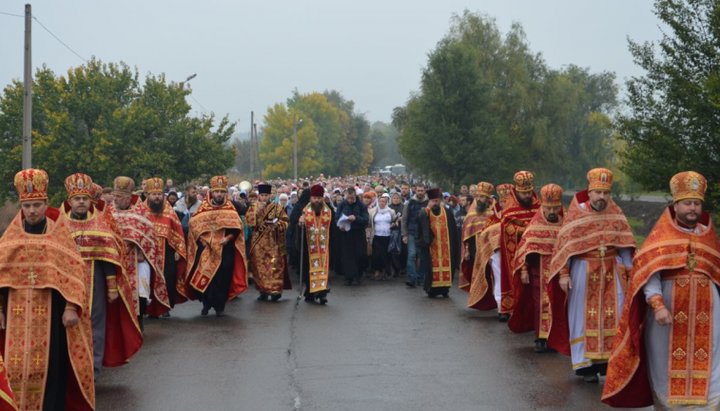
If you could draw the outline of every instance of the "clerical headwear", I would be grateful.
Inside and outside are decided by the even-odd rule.
[[[316,184],[317,185],[313,185],[310,189],[310,193],[311,197],[323,197],[324,195],[324,188],[322,185]]]
[[[148,178],[145,182],[145,193],[149,194],[152,193],[164,193],[164,183],[162,178],[155,177],[153,178]]]
[[[562,187],[556,184],[547,184],[541,188],[540,195],[541,193],[541,202],[543,206],[553,207],[558,206],[562,206],[562,199],[563,191]]]
[[[116,177],[113,183],[113,195],[119,194],[124,195],[132,195],[135,188],[135,183],[130,177],[120,176]]]
[[[588,191],[597,190],[611,190],[613,181],[613,173],[609,169],[603,168],[595,168],[590,170],[587,174],[588,187]]]
[[[488,182],[479,182],[476,186],[475,196],[484,196],[489,197],[491,196],[494,189],[494,185]]]
[[[14,179],[14,183],[19,195],[20,202],[44,200],[48,199],[47,193],[49,180],[48,175],[44,170],[38,169],[26,169],[17,173]]]
[[[529,192],[534,190],[534,173],[527,171],[519,171],[514,174],[513,180],[515,185],[515,191],[520,192]]]
[[[675,174],[670,181],[670,188],[674,203],[682,200],[691,199],[696,199],[704,201],[705,193],[707,186],[707,181],[705,177],[698,173],[693,171],[686,171]]]
[[[257,187],[258,190],[258,194],[271,194],[272,192],[272,186],[269,184],[259,184]]]
[[[228,185],[228,180],[226,176],[215,176],[210,179],[210,191],[223,191],[227,192],[229,184]]]
[[[99,199],[103,193],[103,187],[98,184],[93,182],[91,192],[91,198],[95,199]]]
[[[427,195],[429,200],[437,199],[441,199],[442,197],[442,193],[439,188],[433,188],[427,191]]]
[[[72,198],[78,196],[87,196],[94,199],[94,186],[91,177],[85,174],[80,173],[76,173],[67,177],[64,182],[68,198]]]
[[[498,195],[498,197],[500,201],[504,201],[512,195],[513,191],[512,192],[513,186],[512,184],[500,184],[496,187],[496,191]]]

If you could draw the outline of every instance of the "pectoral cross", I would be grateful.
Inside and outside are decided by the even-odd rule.
[[[603,244],[605,243],[601,243],[600,247],[598,249],[601,258],[604,258],[607,250],[607,247]]]
[[[693,272],[697,265],[696,255],[695,255],[694,251],[688,254],[688,256],[687,269],[691,272]]]
[[[38,277],[37,275],[32,268],[30,270],[27,278],[30,280],[32,286],[33,285],[34,285],[36,280]]]

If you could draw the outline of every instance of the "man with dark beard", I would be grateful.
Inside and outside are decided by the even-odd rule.
[[[418,218],[418,230],[417,241],[419,249],[424,256],[421,260],[426,262],[428,266],[423,268],[427,274],[424,281],[424,289],[428,296],[432,298],[441,295],[446,298],[449,296],[449,290],[452,284],[452,276],[458,265],[459,256],[458,237],[453,222],[452,214],[447,206],[441,204],[442,193],[437,187],[428,191],[428,206],[420,211]]]
[[[235,207],[227,197],[228,181],[226,176],[214,176],[210,182],[210,193],[190,220],[188,242],[188,271],[185,295],[191,299],[200,299],[203,304],[201,315],[206,316],[211,308],[215,308],[216,316],[223,316],[226,302],[236,297],[247,289],[247,263],[242,223]]]
[[[548,346],[566,355],[571,355],[574,372],[588,383],[599,383],[599,376],[604,374],[611,352],[623,304],[629,271],[632,267],[632,257],[635,247],[635,238],[624,214],[611,197],[613,174],[609,169],[595,168],[587,173],[588,188],[575,194],[560,229],[550,266],[549,293],[553,319],[548,337]]]
[[[90,310],[83,313],[91,318],[93,342],[94,366],[97,373],[102,366],[115,367],[125,364],[140,349],[143,340],[139,322],[136,313],[132,284],[124,267],[125,246],[117,226],[110,213],[103,212],[104,203],[93,203],[91,198],[93,183],[89,175],[77,173],[66,177],[65,184],[68,196],[60,210],[62,219],[65,221],[85,263],[85,280],[90,301]]]
[[[149,218],[150,212],[145,202],[133,193],[135,185],[131,177],[119,176],[113,181],[113,202],[106,207],[117,223],[126,246],[125,260],[124,264],[131,282],[136,293],[134,297],[139,308],[140,324],[143,328],[143,317],[146,313],[152,316],[160,316],[171,309],[164,277],[160,273],[163,267],[159,264],[158,253],[158,245],[153,224]]]
[[[540,205],[534,190],[534,174],[528,171],[517,171],[514,176],[513,194],[510,198],[509,204],[505,204],[502,213],[502,219],[500,223],[500,246],[501,300],[498,308],[499,320],[504,322],[509,319],[513,306],[513,293],[511,275],[511,268],[519,242],[527,225],[538,210]]]
[[[324,201],[324,188],[320,185],[315,185],[310,188],[310,202],[303,208],[298,220],[298,226],[305,228],[297,231],[305,234],[300,236],[300,241],[305,242],[298,247],[302,250],[303,263],[300,268],[302,277],[302,281],[305,286],[303,293],[306,302],[318,302],[322,305],[327,304],[327,294],[329,290],[329,279],[331,232],[331,227],[334,222],[334,212]]]
[[[246,223],[252,229],[249,260],[249,267],[254,279],[256,289],[261,293],[257,300],[266,301],[270,298],[274,302],[278,301],[281,297],[284,289],[290,289],[291,285],[287,269],[287,253],[285,239],[289,219],[283,206],[270,200],[272,186],[268,184],[259,184],[258,189],[258,201],[249,208],[246,213]]]
[[[672,204],[666,208],[634,258],[632,276],[627,288],[626,301],[615,339],[616,343],[610,356],[602,401],[614,407],[643,407],[653,405],[660,410],[718,410],[720,403],[720,356],[717,351],[720,339],[720,243],[709,213],[703,210],[707,182],[706,178],[693,170],[675,174],[670,181]]]
[[[346,217],[350,227],[348,231],[341,231],[339,237],[339,242],[340,258],[339,265],[342,273],[345,277],[345,284],[350,286],[354,282],[360,285],[363,272],[361,267],[365,267],[367,258],[367,245],[366,230],[369,220],[369,216],[367,208],[361,201],[357,201],[357,196],[354,188],[350,187],[346,192],[345,200],[339,206],[337,212],[338,218]]]
[[[480,182],[477,186],[473,203],[471,209],[464,219],[461,235],[462,246],[461,253],[461,275],[459,279],[458,287],[465,291],[469,291],[472,282],[473,268],[475,267],[476,249],[479,245],[480,241],[479,237],[489,216],[493,214],[493,200],[491,196],[495,186],[488,182]],[[485,270],[483,266],[478,275],[484,275]]]
[[[551,323],[550,305],[547,290],[550,260],[562,221],[563,212],[562,207],[562,188],[555,184],[547,184],[540,189],[542,206],[529,223],[519,243],[512,269],[512,276],[514,296],[514,306],[507,326],[514,332],[520,333],[535,330],[535,352],[540,353],[548,352],[546,342]]]
[[[159,268],[162,268],[168,292],[169,303],[171,308],[176,304],[186,301],[186,298],[177,290],[184,290],[185,273],[187,265],[186,244],[181,222],[165,197],[163,190],[164,185],[162,178],[151,178],[146,180],[147,204],[150,210],[148,217],[153,224],[156,235]],[[169,312],[162,315],[169,318]]]

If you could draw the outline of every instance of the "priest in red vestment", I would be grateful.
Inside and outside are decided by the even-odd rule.
[[[95,399],[92,338],[90,318],[85,311],[90,310],[85,277],[85,264],[58,209],[48,207],[48,175],[44,170],[26,169],[16,174],[14,182],[20,198],[21,210],[10,224],[0,240],[0,345],[9,382],[19,410],[63,410],[82,411],[95,409]]]
[[[186,243],[181,221],[166,198],[164,193],[165,185],[161,178],[148,178],[146,182],[146,204],[149,210],[148,217],[154,226],[157,244],[157,250],[158,268],[162,270],[168,294],[168,300],[171,308],[187,300],[178,290],[183,290],[185,286],[185,277],[187,269],[187,254]],[[169,317],[169,312],[164,315]]]
[[[66,177],[65,184],[67,198],[60,211],[63,219],[66,223],[81,255],[85,263],[85,280],[90,301],[90,310],[85,313],[92,319],[94,366],[97,371],[103,366],[112,367],[123,365],[140,349],[143,341],[134,303],[132,286],[123,265],[125,250],[125,246],[111,214],[102,212],[103,202],[93,204],[92,197],[93,182],[89,175],[77,173]]]
[[[143,323],[142,318],[145,314],[156,317],[168,312],[170,308],[168,293],[159,259],[158,244],[153,223],[149,220],[149,209],[141,199],[133,193],[135,185],[133,180],[128,177],[120,176],[115,179],[113,185],[113,203],[108,205],[108,209],[117,223],[126,246],[125,260],[124,265],[128,273],[128,277],[137,293],[134,297],[137,303],[141,327]]]
[[[603,402],[616,407],[643,407],[653,405],[657,409],[689,409],[718,410],[720,405],[720,243],[709,214],[703,210],[707,181],[700,173],[688,171],[675,174],[669,183],[674,202],[666,209],[634,258],[631,279],[613,350],[608,364],[607,377],[602,396]]]
[[[595,168],[587,173],[588,189],[577,193],[571,202],[559,233],[550,266],[550,282],[548,291],[551,302],[552,323],[548,337],[548,346],[566,355],[570,355],[574,372],[588,383],[599,383],[599,375],[604,375],[615,335],[621,311],[627,283],[627,274],[632,264],[632,254],[635,248],[635,239],[625,216],[619,206],[612,200],[611,193],[613,175],[609,169]]]
[[[477,251],[480,244],[480,235],[485,225],[486,220],[493,214],[493,203],[492,194],[494,187],[491,183],[485,182],[481,182],[477,184],[471,209],[465,217],[462,225],[461,271],[461,275],[458,281],[458,287],[462,290],[469,292],[473,275],[484,275],[485,272],[484,267],[478,272],[474,272],[475,264],[475,260],[478,255]]]
[[[501,299],[498,311],[500,320],[505,322],[509,319],[513,306],[513,295],[511,267],[521,238],[527,225],[540,207],[538,199],[534,191],[534,174],[528,171],[517,171],[514,176],[513,195],[509,204],[505,204],[502,211],[502,218],[500,224],[500,271]]]
[[[201,315],[207,315],[212,307],[218,316],[223,316],[226,302],[236,297],[248,289],[247,262],[242,222],[236,209],[227,196],[228,181],[226,176],[215,176],[210,181],[210,195],[205,198],[195,214],[190,218],[188,242],[188,272],[184,295],[190,299],[200,299],[203,305]]]
[[[507,326],[514,332],[535,331],[535,352],[542,353],[548,351],[546,344],[551,322],[550,311],[550,303],[547,291],[550,261],[563,217],[562,202],[563,189],[559,185],[549,184],[541,187],[541,207],[527,226],[518,247],[512,268],[513,276],[514,307]]]

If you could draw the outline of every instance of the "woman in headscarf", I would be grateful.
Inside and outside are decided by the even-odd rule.
[[[387,279],[391,270],[391,261],[388,249],[391,233],[392,225],[395,221],[397,217],[395,212],[388,204],[391,197],[387,194],[383,194],[378,200],[378,206],[369,211],[370,222],[369,226],[372,234],[372,267],[374,271],[373,280]]]

